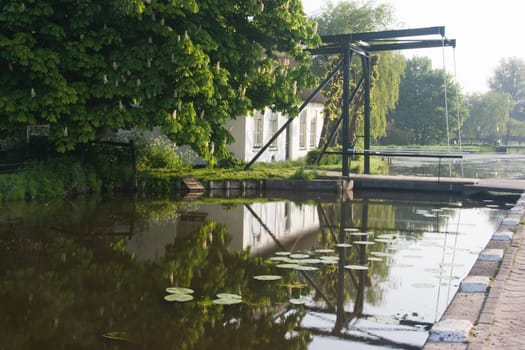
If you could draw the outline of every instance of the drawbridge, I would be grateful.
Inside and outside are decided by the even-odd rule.
[[[321,155],[322,156],[326,150],[337,129],[342,124],[342,167],[342,176],[349,176],[349,159],[355,154],[349,138],[350,119],[350,107],[359,92],[363,93],[364,113],[364,150],[370,150],[371,106],[370,91],[371,93],[372,57],[375,52],[394,51],[439,47],[456,47],[456,39],[446,39],[444,26],[422,28],[358,33],[321,36],[322,42],[321,46],[310,51],[312,56],[339,56],[339,60],[335,67],[302,104],[299,108],[299,114],[339,72],[343,72],[343,81],[342,114],[337,121],[326,142]],[[244,168],[248,169],[288,127],[295,118],[291,116],[266,143]],[[362,68],[362,74],[355,83],[355,89],[350,88],[352,79],[350,72],[351,63],[354,57],[359,57]],[[370,174],[370,152],[364,152],[364,174]]]

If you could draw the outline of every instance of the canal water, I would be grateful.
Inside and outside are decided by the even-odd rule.
[[[504,197],[481,201],[442,196],[407,199],[401,194],[376,196],[364,193],[350,198],[319,198],[315,195],[293,200],[277,197],[224,199],[216,198],[188,201],[164,197],[94,197],[45,202],[20,202],[3,204],[0,213],[0,349],[247,349],[419,349],[428,337],[428,328],[440,318],[479,254],[515,200]]]

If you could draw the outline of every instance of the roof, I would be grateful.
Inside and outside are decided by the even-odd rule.
[[[320,92],[310,101],[314,103],[324,104],[326,103],[327,99],[322,92]],[[316,90],[313,88],[309,89],[306,89],[302,91],[301,96],[301,98],[304,102],[309,96],[310,98],[311,94]]]

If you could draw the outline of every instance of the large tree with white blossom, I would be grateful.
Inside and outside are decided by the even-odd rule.
[[[49,125],[49,138],[59,151],[73,150],[77,145],[95,140],[103,130],[122,128],[150,128],[158,125],[176,143],[190,145],[204,157],[222,151],[232,138],[223,126],[226,120],[247,114],[252,110],[267,106],[294,115],[301,90],[315,82],[309,68],[309,53],[303,49],[318,43],[313,24],[305,18],[300,0],[124,0],[4,0],[0,6],[0,138],[20,137],[30,125]]]

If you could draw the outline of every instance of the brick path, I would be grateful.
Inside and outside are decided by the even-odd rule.
[[[510,247],[506,250],[504,258],[484,306],[478,323],[475,327],[476,331],[471,337],[471,341],[468,347],[469,350],[520,350],[525,349],[525,236],[525,228],[521,225],[514,238]]]

